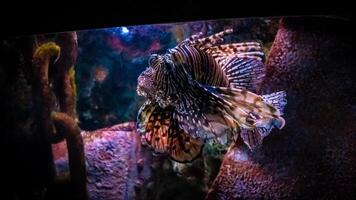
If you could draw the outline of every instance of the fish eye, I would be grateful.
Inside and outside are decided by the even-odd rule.
[[[174,67],[174,63],[172,61],[166,59],[164,60],[164,64],[165,68],[169,71],[172,71]]]
[[[155,63],[158,61],[159,57],[159,55],[157,54],[153,54],[149,57],[148,62],[148,64],[152,67],[156,65]]]

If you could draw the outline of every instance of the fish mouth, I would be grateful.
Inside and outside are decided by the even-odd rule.
[[[136,91],[139,96],[142,96],[147,97],[148,94],[147,94],[149,90],[147,87],[148,82],[146,80],[144,76],[140,75],[137,80],[137,86]]]
[[[143,87],[139,85],[138,85],[136,89],[137,94],[140,96],[145,96],[143,97],[147,96],[147,93],[145,92]]]
[[[140,75],[137,80],[137,84],[136,91],[139,96],[144,96],[145,94],[142,87],[142,79],[141,75]]]

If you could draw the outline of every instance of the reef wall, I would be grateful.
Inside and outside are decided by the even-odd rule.
[[[356,199],[356,128],[355,124],[356,116],[356,96],[355,70],[356,62],[354,52],[355,42],[354,37],[355,31],[350,28],[356,24],[344,20],[324,17],[292,17],[282,19],[275,39],[270,51],[266,64],[267,70],[267,76],[259,93],[264,94],[284,90],[288,93],[288,102],[285,113],[286,125],[282,131],[273,131],[269,137],[265,138],[262,147],[253,153],[248,153],[243,149],[233,145],[225,157],[220,171],[206,199],[351,199]]]

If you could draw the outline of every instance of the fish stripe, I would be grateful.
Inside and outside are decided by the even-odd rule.
[[[255,92],[265,76],[265,69],[262,61],[264,57],[261,44],[257,42],[250,42],[226,44],[219,44],[225,35],[233,31],[229,29],[207,37],[203,37],[201,32],[183,41],[163,55],[153,55],[149,62],[152,69],[148,69],[144,72],[152,89],[141,94],[150,93],[151,96],[147,95],[150,99],[156,102],[158,109],[143,109],[140,115],[142,119],[139,127],[145,134],[146,141],[155,151],[168,153],[172,159],[183,162],[188,161],[197,155],[202,144],[201,140],[215,139],[224,133],[225,128],[233,130],[241,135],[245,143],[251,148],[258,146],[264,136],[269,134],[272,126],[280,128],[284,126],[284,119],[280,117],[281,113],[278,109],[284,109],[285,103],[280,99],[286,97],[282,94],[258,96]],[[145,77],[139,77],[140,84]],[[166,109],[172,109],[168,114]],[[144,92],[145,87],[141,84]],[[150,70],[155,72],[150,74]],[[147,121],[146,116],[150,116]]]

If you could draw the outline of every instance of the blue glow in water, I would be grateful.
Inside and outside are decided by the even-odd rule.
[[[121,29],[121,33],[124,35],[128,34],[129,33],[129,29],[126,27],[122,27]]]
[[[108,32],[122,39],[127,42],[129,42],[132,38],[132,32],[128,29],[130,28],[124,27],[117,27],[113,28],[110,28],[106,30]]]

